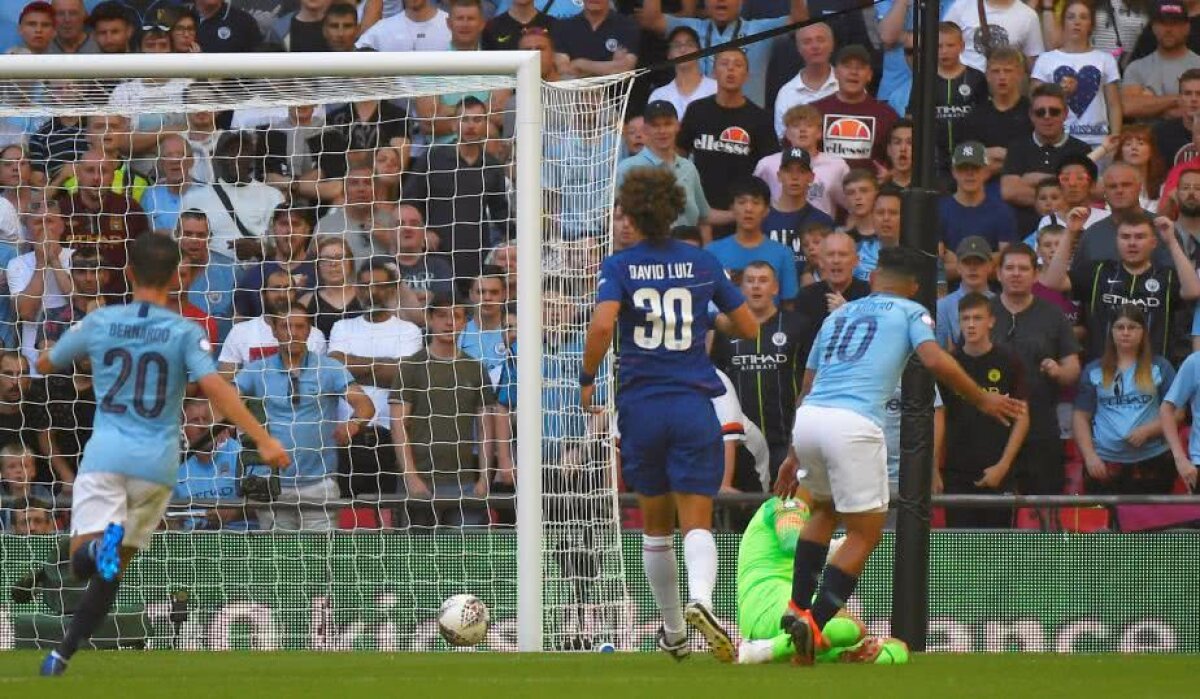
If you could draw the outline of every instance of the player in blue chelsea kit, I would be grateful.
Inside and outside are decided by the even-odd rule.
[[[905,247],[881,250],[878,266],[871,276],[872,295],[843,305],[823,322],[808,359],[803,391],[804,400],[795,417],[792,452],[782,468],[775,492],[791,489],[798,480],[812,495],[812,513],[795,551],[792,600],[780,625],[791,635],[798,663],[812,665],[815,653],[826,649],[821,630],[851,596],[867,560],[880,538],[889,504],[886,442],[883,428],[886,402],[892,397],[908,359],[913,352],[938,380],[984,413],[1005,422],[1024,413],[1024,402],[982,390],[935,340],[933,321],[924,307],[910,299],[916,292],[921,255]],[[830,539],[840,519],[847,533],[843,544],[826,564]]]
[[[89,314],[38,359],[37,368],[43,374],[56,373],[80,361],[89,361],[98,402],[93,435],[87,443],[73,490],[71,560],[75,576],[88,584],[62,643],[46,657],[41,668],[42,675],[62,675],[70,658],[106,616],[117,595],[121,572],[138,549],[145,547],[164,514],[179,473],[180,421],[187,382],[196,381],[214,406],[253,438],[266,462],[284,468],[289,460],[281,444],[269,435],[243,405],[232,387],[218,375],[208,342],[201,327],[165,308],[171,288],[178,285],[180,253],[177,243],[165,236],[147,233],[130,245],[129,270],[134,282],[133,304],[105,307]]]
[[[726,276],[717,259],[708,252],[670,238],[670,226],[684,206],[684,196],[670,171],[640,167],[627,174],[618,198],[636,244],[606,259],[602,264],[593,318],[587,335],[580,381],[583,407],[590,410],[596,373],[612,342],[615,323],[620,325],[618,416],[624,481],[637,493],[644,521],[643,558],[646,574],[664,621],[658,633],[658,647],[680,660],[688,655],[685,620],[705,637],[718,661],[733,662],[733,643],[711,611],[717,568],[717,552],[712,533],[712,497],[718,492],[724,470],[722,432],[711,400],[725,391],[705,350],[710,301],[724,314],[722,330],[745,339],[755,337],[759,329],[740,292]],[[690,602],[681,609],[673,540],[677,515],[683,539]]]

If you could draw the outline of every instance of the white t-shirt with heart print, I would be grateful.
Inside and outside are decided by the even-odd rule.
[[[1067,96],[1067,111],[1066,130],[1072,136],[1092,145],[1099,145],[1110,132],[1104,86],[1120,81],[1121,77],[1116,61],[1110,53],[1094,49],[1084,53],[1070,53],[1060,50],[1050,51],[1039,56],[1033,67],[1031,77],[1042,82],[1060,84]]]

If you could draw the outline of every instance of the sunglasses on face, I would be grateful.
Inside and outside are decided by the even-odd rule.
[[[1063,109],[1059,108],[1041,108],[1033,110],[1034,116],[1039,118],[1058,117],[1063,114]]]

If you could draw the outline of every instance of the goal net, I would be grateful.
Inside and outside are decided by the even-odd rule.
[[[58,641],[82,591],[64,556],[73,482],[97,412],[109,397],[94,395],[86,365],[61,375],[39,376],[31,363],[90,311],[127,300],[126,245],[141,234],[179,239],[183,261],[174,309],[203,326],[221,368],[292,456],[292,467],[275,475],[261,465],[256,450],[200,397],[187,400],[181,437],[182,465],[168,516],[126,575],[116,608],[93,642],[102,647],[431,650],[448,648],[437,635],[436,612],[444,598],[467,591],[488,604],[494,623],[483,648],[536,650],[636,644],[624,572],[608,425],[579,408],[577,378],[600,259],[611,249],[613,179],[629,82],[623,77],[541,85],[529,54],[325,55],[314,61],[284,56],[140,56],[111,59],[0,57],[0,110],[0,254],[6,288],[0,298],[0,465],[0,593],[0,648],[44,646]],[[152,369],[135,368],[128,380],[155,381]],[[609,371],[599,388],[611,400]]]

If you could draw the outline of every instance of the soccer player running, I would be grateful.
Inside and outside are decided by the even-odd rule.
[[[187,382],[195,381],[217,409],[254,439],[263,458],[272,466],[282,468],[289,462],[285,449],[251,415],[232,388],[219,374],[202,327],[166,309],[171,288],[178,286],[179,247],[171,238],[149,233],[138,238],[130,247],[128,271],[134,281],[133,302],[127,305],[108,306],[89,314],[37,360],[38,371],[47,374],[89,361],[98,402],[94,431],[84,450],[80,471],[73,488],[71,562],[75,577],[88,583],[62,643],[43,660],[41,675],[63,675],[72,656],[104,620],[117,595],[121,573],[137,550],[144,548],[163,517],[177,479],[180,460],[180,420]]]
[[[718,260],[708,252],[670,238],[670,227],[684,206],[684,194],[671,172],[652,167],[630,170],[617,197],[636,244],[604,260],[597,287],[597,302],[587,336],[580,379],[582,406],[591,411],[595,377],[612,341],[615,324],[620,325],[618,415],[624,481],[637,493],[644,521],[643,564],[663,621],[657,637],[658,647],[680,661],[689,654],[684,619],[704,636],[718,661],[733,662],[734,644],[711,611],[717,568],[717,551],[711,530],[713,499],[721,484],[724,470],[721,428],[711,400],[725,391],[705,350],[710,301],[726,316],[723,331],[746,339],[756,336],[758,327],[740,292],[726,276]],[[677,518],[682,532],[690,601],[681,609],[673,537]]]
[[[796,547],[791,602],[780,626],[791,635],[797,663],[811,666],[815,655],[829,647],[821,631],[851,596],[869,556],[879,542],[889,503],[885,438],[882,427],[886,402],[893,394],[910,355],[914,352],[938,380],[982,412],[1005,423],[1025,413],[1024,402],[982,390],[936,342],[932,320],[924,307],[910,299],[917,291],[921,252],[901,247],[881,249],[878,266],[871,275],[872,295],[844,305],[825,320],[810,353],[804,380],[804,400],[795,417],[792,454],[781,469],[776,492],[789,492],[798,480],[812,495],[812,514]],[[826,564],[830,539],[840,518],[847,532],[844,543]]]

